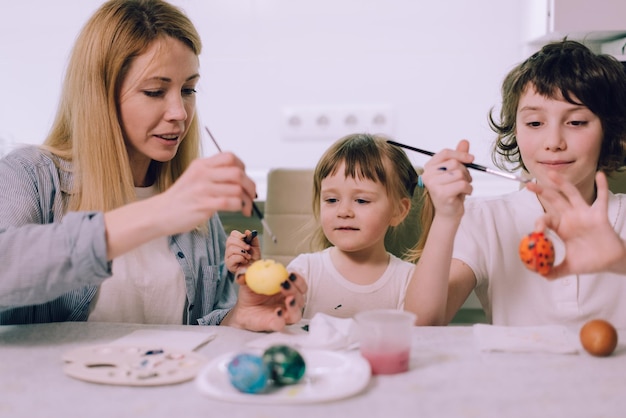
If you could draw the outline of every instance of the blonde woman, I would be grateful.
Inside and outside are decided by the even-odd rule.
[[[229,325],[255,330],[278,330],[300,318],[304,282],[292,274],[290,286],[280,294],[269,298],[253,294],[242,282],[240,287],[224,267],[225,234],[216,213],[220,210],[250,213],[256,186],[245,173],[243,164],[234,154],[222,153],[210,158],[200,158],[200,133],[195,106],[196,86],[199,79],[200,38],[192,23],[180,10],[161,0],[113,0],[101,5],[82,30],[71,55],[57,116],[43,146],[17,149],[0,161],[0,324],[64,321],[93,321]]]

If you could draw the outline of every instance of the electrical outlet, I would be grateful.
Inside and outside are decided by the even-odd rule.
[[[332,106],[293,106],[282,108],[281,136],[284,140],[293,141],[335,140],[348,134],[363,132],[393,136],[393,117],[391,105],[336,105]]]

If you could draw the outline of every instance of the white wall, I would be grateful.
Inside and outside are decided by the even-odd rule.
[[[500,84],[507,71],[525,57],[524,0],[456,0],[434,1],[396,0],[176,0],[198,27],[204,43],[198,101],[200,116],[220,142],[223,149],[233,150],[244,160],[259,184],[259,196],[264,197],[263,177],[270,167],[312,167],[333,140],[291,141],[280,138],[284,123],[282,111],[287,106],[344,106],[389,105],[393,113],[392,133],[398,140],[433,151],[454,146],[460,138],[469,138],[478,163],[491,165],[489,151],[493,135],[486,124],[490,107],[498,105]],[[102,2],[95,0],[33,0],[0,3],[0,96],[0,138],[13,142],[41,143],[54,116],[65,65],[73,40],[88,17]],[[476,194],[498,193],[518,186],[477,172],[474,176]],[[427,157],[412,155],[415,164],[423,164]],[[206,155],[216,152],[209,141],[205,148]]]

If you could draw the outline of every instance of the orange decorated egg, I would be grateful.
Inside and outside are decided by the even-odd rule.
[[[519,245],[519,255],[521,260],[528,269],[543,275],[548,274],[554,264],[555,258],[555,252],[553,244],[542,232],[532,232],[523,238]]]

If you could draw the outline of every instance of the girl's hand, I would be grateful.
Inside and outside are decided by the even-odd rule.
[[[230,272],[234,273],[237,271],[249,266],[253,262],[261,258],[261,252],[259,240],[256,231],[252,231],[246,230],[243,234],[239,231],[233,230],[226,241],[225,260],[226,266]]]
[[[473,190],[471,183],[472,178],[467,168],[463,164],[472,162],[474,158],[469,152],[469,141],[461,140],[455,150],[445,149],[437,153],[425,164],[422,179],[432,200],[437,216],[453,217],[460,220],[464,212],[464,200],[466,196],[471,194]]]
[[[281,293],[270,296],[260,295],[251,291],[245,282],[245,271],[239,271],[236,276],[236,282],[240,285],[237,304],[223,320],[222,324],[254,331],[280,331],[287,325],[301,321],[307,287],[305,280],[295,273],[291,273],[286,281],[281,284]]]
[[[545,277],[549,279],[553,279],[572,274],[582,274],[606,271],[618,272],[623,274],[626,270],[626,248],[622,239],[615,231],[610,223],[608,216],[608,185],[605,175],[599,171],[596,175],[597,198],[591,207],[584,200],[575,186],[556,173],[550,173],[551,184],[540,186],[535,183],[526,184],[528,189],[538,194],[546,211],[545,215],[537,219],[535,231],[541,232],[548,228],[552,229],[564,242],[566,254],[564,260],[558,265],[553,267]]]

